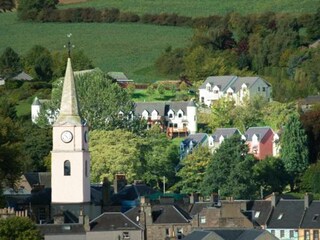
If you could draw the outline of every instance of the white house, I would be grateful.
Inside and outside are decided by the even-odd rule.
[[[148,124],[148,128],[155,124],[159,124],[164,130],[166,130],[168,135],[171,136],[176,133],[179,134],[192,134],[197,132],[197,108],[194,102],[192,100],[190,101],[157,102],[143,102],[135,103],[135,108],[134,112],[136,116],[146,120]]]
[[[213,153],[221,144],[224,140],[234,135],[235,134],[239,134],[240,137],[241,133],[237,128],[217,128],[213,134],[208,137],[208,146],[211,152]]]
[[[270,84],[263,79],[259,77],[249,77],[227,76],[209,76],[205,81],[199,88],[199,102],[208,106],[209,106],[215,101],[223,97],[229,98],[235,101],[235,104],[239,105],[246,99],[251,97],[255,95],[259,95],[266,99],[267,101],[271,101],[271,95],[272,89]]]

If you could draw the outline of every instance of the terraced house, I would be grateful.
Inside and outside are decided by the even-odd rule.
[[[240,105],[247,99],[257,95],[261,96],[268,101],[271,101],[271,96],[272,88],[270,84],[262,78],[258,77],[249,77],[227,76],[209,76],[205,81],[199,88],[199,102],[205,105],[210,106],[213,102],[218,100],[222,98],[227,98],[234,101],[236,105]]]

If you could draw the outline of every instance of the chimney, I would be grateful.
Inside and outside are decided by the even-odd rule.
[[[279,201],[279,197],[277,192],[273,192],[271,196],[271,206],[274,207],[275,207],[278,201]]]
[[[307,209],[310,205],[313,199],[313,198],[312,194],[308,193],[305,193],[304,198],[304,208]]]
[[[140,205],[145,205],[146,201],[145,196],[140,196]]]

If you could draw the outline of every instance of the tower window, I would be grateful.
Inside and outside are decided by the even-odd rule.
[[[64,176],[70,176],[71,174],[71,167],[69,159],[68,161],[67,159],[64,163]]]

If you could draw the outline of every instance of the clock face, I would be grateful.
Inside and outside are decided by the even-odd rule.
[[[71,142],[73,138],[73,134],[69,131],[64,131],[61,135],[61,140],[66,143],[67,143]]]

